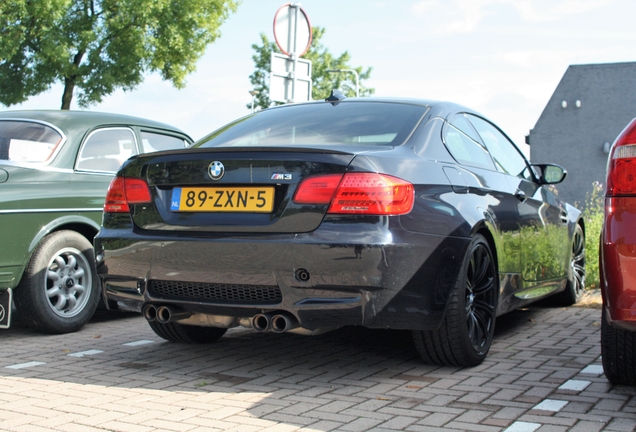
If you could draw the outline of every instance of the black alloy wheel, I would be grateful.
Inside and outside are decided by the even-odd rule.
[[[493,259],[486,242],[477,244],[472,253],[467,271],[465,297],[466,322],[468,329],[468,336],[476,353],[483,356],[488,350],[492,341],[495,317],[495,307],[497,294],[495,289],[496,285],[495,279],[496,277]]]
[[[494,334],[498,289],[496,265],[488,242],[482,235],[476,234],[468,247],[458,280],[449,299],[445,319],[437,331],[414,331],[413,336],[416,347],[422,359],[428,363],[459,366],[476,366],[483,362],[491,346]]]
[[[565,307],[573,305],[582,299],[584,293],[586,280],[586,259],[585,236],[581,225],[577,224],[573,236],[570,263],[569,275],[565,290],[554,295],[551,300],[552,305]]]

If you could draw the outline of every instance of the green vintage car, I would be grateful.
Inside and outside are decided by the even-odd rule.
[[[104,198],[114,174],[125,160],[136,154],[187,147],[193,140],[180,130],[165,124],[140,118],[113,114],[79,111],[53,111],[0,111],[0,328],[7,328],[11,325],[12,304],[26,324],[35,329],[47,333],[65,333],[80,330],[92,316],[99,303],[100,287],[94,268],[93,239],[100,227]]]

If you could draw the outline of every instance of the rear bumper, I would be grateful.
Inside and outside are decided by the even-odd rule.
[[[0,290],[4,290],[10,288],[15,289],[21,279],[24,270],[24,266],[5,266],[0,268]]]
[[[128,231],[103,229],[95,239],[99,275],[102,282],[104,298],[109,307],[140,312],[146,304],[171,306],[186,312],[227,317],[250,318],[257,314],[283,312],[294,317],[302,328],[309,330],[348,325],[360,325],[368,327],[423,330],[436,328],[442,320],[450,291],[454,286],[469,239],[419,234],[403,230],[397,221],[379,217],[375,224],[369,224],[364,232],[347,233],[342,224],[323,223],[317,231],[305,234],[245,236],[219,236],[203,238],[180,238],[154,235],[150,237]]]
[[[600,242],[600,280],[603,299],[603,304],[609,323],[614,326],[636,331],[636,229],[636,197],[626,197],[624,198],[606,198],[605,220]]]

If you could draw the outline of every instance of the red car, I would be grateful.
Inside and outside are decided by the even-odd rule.
[[[621,133],[612,146],[608,161],[605,206],[605,218],[601,234],[600,251],[600,275],[603,300],[603,315],[601,333],[602,362],[606,377],[612,384],[636,385],[636,118]]]

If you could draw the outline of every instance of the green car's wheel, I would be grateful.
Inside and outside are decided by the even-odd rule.
[[[53,232],[43,239],[34,252],[28,264],[22,279],[15,292],[16,306],[21,317],[26,324],[35,329],[46,333],[57,334],[72,332],[79,330],[90,320],[99,302],[99,286],[94,267],[94,255],[91,243],[83,236],[73,231],[64,231]]]
[[[498,292],[498,284],[496,266],[488,243],[482,235],[476,234],[469,245],[456,285],[450,296],[445,318],[439,329],[432,331],[413,331],[413,337],[416,348],[424,361],[428,363],[459,366],[476,366],[485,359],[493,340]]]

